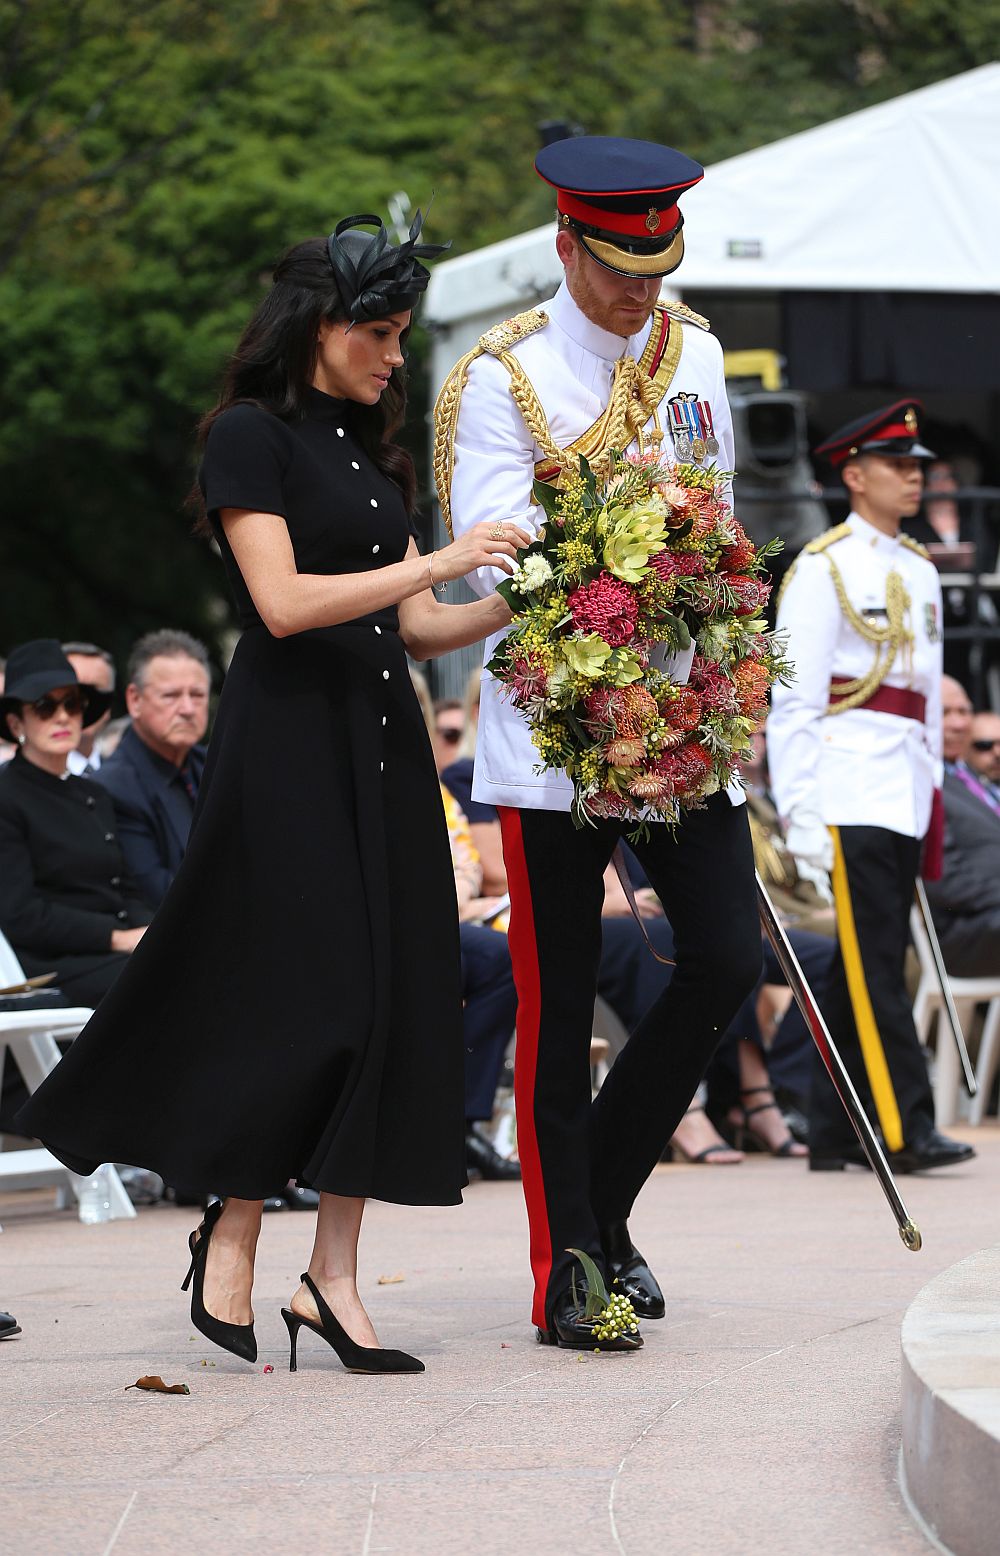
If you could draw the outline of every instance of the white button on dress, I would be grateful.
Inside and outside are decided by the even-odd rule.
[[[336,431],[338,436],[342,438],[345,436],[344,431],[341,427],[337,427]]]
[[[372,549],[372,555],[379,553],[380,548],[379,544],[375,544]]]
[[[370,498],[370,505],[377,510],[378,506],[378,501],[374,498]]]
[[[374,629],[375,635],[382,636],[382,630],[379,625],[375,625]]]
[[[356,461],[352,460],[351,463],[352,468],[357,472],[360,468],[360,464]]]
[[[389,680],[389,670],[383,670],[382,675],[384,680]],[[383,718],[383,724],[385,721]]]

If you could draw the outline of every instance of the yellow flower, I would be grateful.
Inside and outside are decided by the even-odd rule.
[[[644,673],[643,668],[636,654],[630,649],[622,648],[614,651],[614,665],[610,667],[612,674],[612,684],[616,687],[625,687],[642,678]]]
[[[599,677],[613,650],[596,632],[581,636],[569,638],[561,646],[564,657],[571,670],[577,674],[591,678]]]

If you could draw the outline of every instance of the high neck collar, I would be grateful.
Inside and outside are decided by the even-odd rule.
[[[68,770],[61,774],[55,774],[29,760],[19,748],[8,765],[11,772],[21,778],[52,790],[61,789],[66,782],[76,781]]]
[[[620,358],[627,351],[638,360],[650,334],[651,321],[647,321],[640,332],[630,337],[622,337],[606,330],[589,320],[572,297],[564,280],[556,294],[544,307],[550,319],[578,346],[601,358],[610,364]]]
[[[849,514],[846,522],[856,536],[874,550],[888,556],[896,556],[900,548],[899,534],[891,536],[864,519],[853,509]]]
[[[332,422],[343,426],[345,421],[347,401],[330,395],[310,384],[307,388],[303,404],[305,414],[312,418]]]

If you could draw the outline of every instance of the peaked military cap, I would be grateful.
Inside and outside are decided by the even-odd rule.
[[[919,441],[920,423],[923,407],[919,400],[904,399],[870,413],[846,425],[830,436],[813,451],[817,457],[825,457],[836,469],[859,455],[875,453],[885,457],[905,457],[931,460],[938,457]]]
[[[678,197],[704,177],[702,166],[676,149],[650,142],[617,137],[585,136],[556,141],[540,150],[534,165],[540,176],[556,189],[560,223],[577,232],[587,252],[599,263],[616,274],[649,277],[665,276],[677,268],[684,256],[683,219],[677,205]]]

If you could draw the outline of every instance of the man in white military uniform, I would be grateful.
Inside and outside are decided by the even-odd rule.
[[[589,1049],[600,947],[604,871],[623,830],[622,823],[605,820],[577,832],[568,813],[573,787],[561,774],[534,772],[537,757],[526,723],[487,675],[483,682],[473,796],[499,808],[512,908],[509,937],[519,997],[515,1086],[520,1157],[529,1219],[538,1339],[549,1344],[624,1349],[642,1342],[636,1336],[599,1340],[573,1301],[574,1248],[587,1252],[644,1317],[662,1317],[665,1303],[655,1277],[631,1242],[626,1221],[636,1197],[684,1112],[724,1030],[758,976],[761,954],[750,839],[741,792],[714,795],[703,809],[687,813],[674,836],[660,823],[635,849],[674,926],[677,967],[667,991],[639,1024],[592,1106]],[[551,302],[492,329],[456,367],[438,398],[435,466],[443,510],[458,534],[485,519],[537,529],[544,516],[531,497],[533,478],[555,482],[585,454],[600,479],[607,475],[613,450],[662,450],[665,457],[734,466],[721,348],[702,319],[679,306],[656,307],[661,278],[679,265],[684,249],[677,198],[704,175],[698,164],[672,149],[629,140],[585,136],[551,145],[540,152],[535,168],[558,191],[557,247],[566,279]],[[468,580],[480,595],[490,593],[504,575],[483,569]],[[672,673],[683,681],[691,664],[687,655]]]
[[[778,628],[786,632],[797,679],[789,686],[775,686],[767,733],[771,781],[794,855],[832,873],[839,945],[822,1005],[832,1034],[897,1170],[912,1171],[953,1164],[974,1155],[972,1149],[935,1132],[932,1093],[904,981],[908,926],[922,842],[932,828],[941,782],[941,724],[942,604],[938,574],[923,547],[899,531],[902,520],[918,511],[923,487],[922,462],[934,457],[918,440],[920,406],[912,400],[895,403],[840,430],[816,450],[839,469],[853,504],[848,520],[809,544],[790,571],[778,607]],[[826,1070],[816,1064],[810,1107],[810,1167],[833,1171],[860,1159]]]

